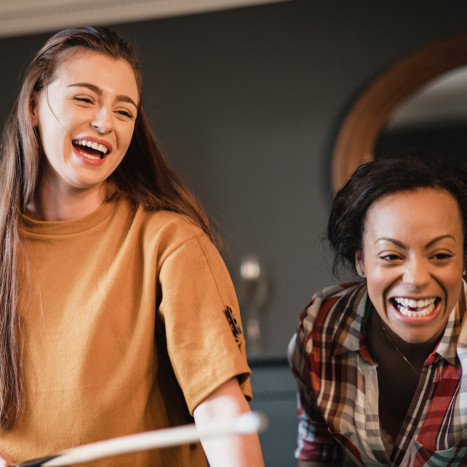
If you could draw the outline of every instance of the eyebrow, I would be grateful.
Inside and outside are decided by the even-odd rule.
[[[441,235],[431,240],[426,244],[425,249],[432,247],[435,244],[439,241],[446,238],[450,238],[454,240],[455,240],[453,236],[449,234],[444,234],[446,235]],[[402,248],[406,248],[405,244],[401,242],[398,240],[386,237],[382,237],[378,239],[377,239],[375,243],[375,244],[381,241],[386,241],[392,243],[397,246]]]
[[[95,85],[90,83],[86,83],[84,82],[82,83],[74,83],[69,85],[68,87],[82,87],[87,88],[94,92],[100,96],[103,92],[102,89]],[[131,104],[135,106],[136,110],[138,107],[134,100],[129,97],[130,96],[122,95],[117,95],[116,100],[120,102],[126,102]]]

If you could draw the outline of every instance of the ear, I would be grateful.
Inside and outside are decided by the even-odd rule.
[[[39,125],[38,112],[38,108],[37,101],[38,97],[37,93],[33,91],[30,96],[29,103],[29,112],[31,120],[31,123],[33,127],[37,127]]]
[[[358,275],[360,276],[364,276],[363,254],[364,253],[360,250],[358,250],[355,255],[355,267]]]

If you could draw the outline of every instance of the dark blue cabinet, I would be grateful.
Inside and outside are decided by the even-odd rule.
[[[249,363],[252,370],[252,383],[254,399],[251,405],[252,410],[261,411],[267,415],[269,422],[268,429],[260,435],[260,439],[266,467],[292,467],[297,465],[294,455],[296,443],[297,424],[296,409],[296,385],[285,358],[281,359],[251,359]]]

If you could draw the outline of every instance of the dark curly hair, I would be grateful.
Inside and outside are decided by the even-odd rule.
[[[337,274],[340,264],[355,266],[355,254],[362,249],[362,239],[367,211],[375,201],[387,195],[403,191],[413,191],[420,188],[430,188],[444,190],[450,193],[458,202],[463,222],[464,233],[467,222],[467,171],[431,156],[419,155],[412,155],[406,158],[390,159],[380,159],[363,164],[357,168],[343,188],[337,193],[333,202],[327,228],[327,237],[334,250],[333,272]],[[464,235],[464,254],[467,250],[467,239]]]

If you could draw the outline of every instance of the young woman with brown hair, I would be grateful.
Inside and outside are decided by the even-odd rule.
[[[185,424],[194,418],[197,426],[247,412],[251,389],[237,302],[228,272],[214,244],[215,239],[204,211],[161,154],[146,120],[141,100],[142,80],[134,50],[112,31],[99,27],[84,27],[61,31],[48,40],[29,65],[20,94],[5,131],[0,155],[0,335],[0,449],[16,462],[45,455],[78,445],[127,434]],[[202,443],[211,465],[254,466],[263,464],[257,435],[247,435]],[[150,451],[99,462],[94,465],[207,465],[201,445],[186,446]]]

